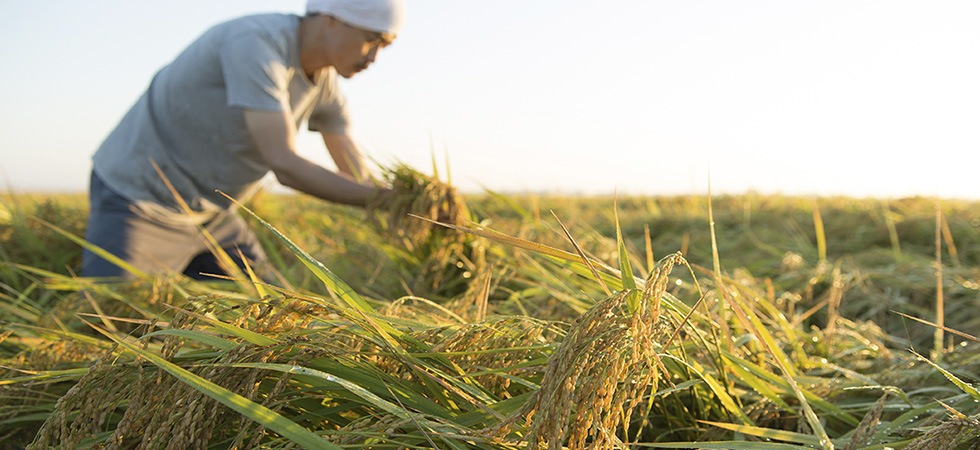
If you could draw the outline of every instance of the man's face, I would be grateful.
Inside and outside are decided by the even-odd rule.
[[[391,42],[382,35],[383,34],[358,28],[337,20],[337,29],[336,40],[333,44],[333,65],[338,74],[346,78],[350,78],[355,74],[365,69],[374,62],[380,49],[386,46]]]

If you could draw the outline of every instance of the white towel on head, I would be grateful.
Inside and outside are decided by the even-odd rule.
[[[405,17],[405,7],[404,0],[308,0],[306,9],[306,13],[317,13],[330,15],[341,21],[366,30],[397,35],[404,25]]]

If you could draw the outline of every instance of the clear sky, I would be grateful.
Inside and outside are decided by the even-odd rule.
[[[369,156],[385,163],[401,160],[429,172],[433,150],[440,163],[448,159],[454,182],[465,190],[524,191],[599,194],[677,194],[706,192],[710,181],[713,193],[763,192],[808,195],[980,197],[980,2],[973,0],[770,0],[591,0],[497,0],[490,2],[451,0],[409,0],[407,28],[370,69],[341,84],[352,106],[355,136]],[[263,12],[302,13],[305,0],[173,0],[154,2],[126,0],[0,0],[0,190],[86,190],[92,152],[148,84],[153,74],[211,25],[242,15]],[[300,141],[302,154],[330,165],[318,137],[305,132]]]

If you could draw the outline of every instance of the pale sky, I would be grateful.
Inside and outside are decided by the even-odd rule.
[[[709,178],[713,193],[757,192],[808,195],[980,197],[980,1],[743,0],[496,0],[491,3],[459,0],[409,0],[407,28],[369,70],[341,83],[352,107],[355,135],[367,155],[387,164],[399,159],[429,173],[433,150],[442,167],[448,158],[454,184],[471,193],[480,191],[666,195],[707,192]],[[153,2],[127,0],[0,0],[0,190],[86,190],[91,154],[147,86],[153,74],[211,25],[243,15],[262,12],[303,13],[304,0],[173,0]],[[319,137],[304,131],[300,140],[302,154],[330,166]]]

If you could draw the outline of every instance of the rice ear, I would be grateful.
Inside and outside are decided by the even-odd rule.
[[[642,404],[646,393],[657,391],[659,379],[658,373],[662,366],[657,355],[669,333],[665,321],[660,321],[660,301],[666,290],[669,274],[674,264],[683,259],[678,253],[661,262],[648,280],[644,290],[625,289],[599,302],[575,322],[559,348],[549,359],[540,389],[526,412],[530,427],[529,442],[534,445],[545,444],[550,449],[559,449],[566,440],[568,448],[598,448],[613,448],[621,444],[617,437],[626,432],[633,411]],[[641,296],[637,310],[630,309],[630,296]]]
[[[482,245],[475,245],[476,239],[472,236],[439,226],[432,222],[460,226],[471,221],[471,214],[462,197],[455,187],[403,164],[385,170],[385,178],[393,190],[390,195],[376,197],[367,205],[368,219],[382,237],[405,247],[418,261],[409,269],[416,273],[411,288],[411,295],[458,294],[466,291],[474,274],[482,272],[485,268],[484,251]]]

